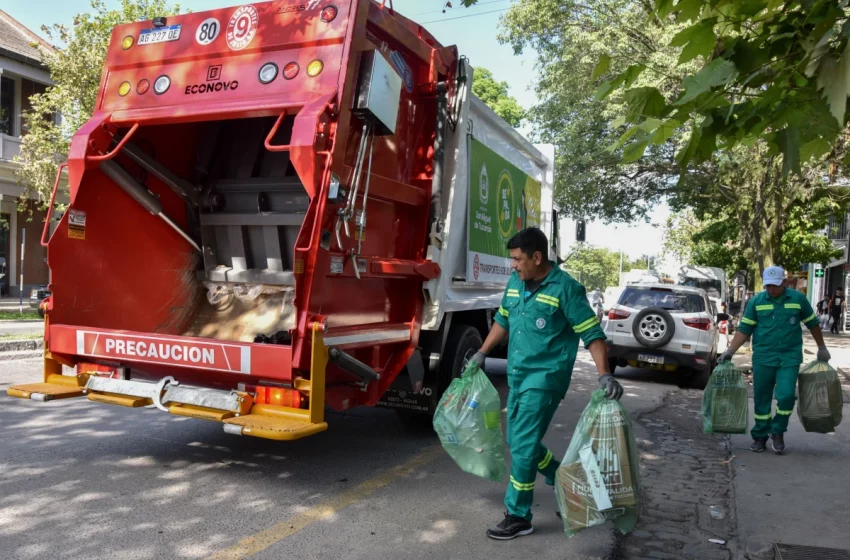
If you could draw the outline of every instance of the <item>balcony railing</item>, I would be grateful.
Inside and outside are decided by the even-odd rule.
[[[20,153],[21,139],[16,137],[11,136],[4,134],[0,134],[0,160],[11,161]]]
[[[841,216],[831,216],[827,226],[827,234],[830,239],[836,241],[847,241],[848,237],[848,215],[843,215]]]

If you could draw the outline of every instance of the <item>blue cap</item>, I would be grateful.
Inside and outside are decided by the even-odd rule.
[[[773,266],[766,268],[763,274],[763,284],[766,286],[770,285],[781,286],[785,278],[785,272],[783,268],[779,266]]]

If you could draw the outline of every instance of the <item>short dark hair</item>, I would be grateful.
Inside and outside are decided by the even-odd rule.
[[[546,235],[539,229],[535,227],[529,227],[520,231],[511,238],[507,244],[507,249],[519,249],[528,256],[532,257],[536,252],[540,252],[544,259],[548,261],[548,241]]]

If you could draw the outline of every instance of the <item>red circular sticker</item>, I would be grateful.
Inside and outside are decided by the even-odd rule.
[[[257,9],[252,5],[238,7],[231,17],[227,26],[226,35],[227,44],[231,50],[240,50],[248,46],[256,34],[257,30],[259,17]]]

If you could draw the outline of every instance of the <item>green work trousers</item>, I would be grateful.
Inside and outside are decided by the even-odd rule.
[[[760,438],[767,437],[772,434],[778,435],[783,434],[787,431],[788,422],[796,400],[796,387],[799,370],[799,365],[789,366],[769,366],[753,364],[754,400],[754,412],[755,424],[751,431],[752,438]],[[774,393],[777,401],[775,416],[771,417],[771,410]]]
[[[507,408],[507,441],[512,458],[510,477],[505,499],[508,514],[531,521],[532,516],[531,509],[537,471],[545,476],[547,484],[554,485],[556,471],[560,464],[542,443],[543,438],[562,398],[557,392],[539,389],[528,389],[521,392],[513,391],[509,393]]]

